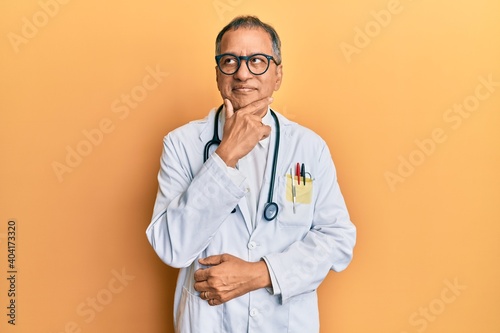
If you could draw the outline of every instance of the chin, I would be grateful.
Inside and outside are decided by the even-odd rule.
[[[250,96],[244,96],[230,97],[229,99],[232,103],[235,110],[242,108],[259,99],[259,97],[257,96],[252,96],[248,95]]]

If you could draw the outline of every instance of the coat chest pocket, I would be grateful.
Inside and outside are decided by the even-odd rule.
[[[287,175],[278,177],[277,192],[278,198],[279,212],[277,218],[280,225],[288,227],[301,227],[310,226],[312,222],[313,210],[314,194],[313,187],[315,182],[311,179],[307,178],[304,185],[302,179],[300,184],[298,184],[296,179],[292,180],[291,175]],[[295,181],[294,185],[291,181]]]

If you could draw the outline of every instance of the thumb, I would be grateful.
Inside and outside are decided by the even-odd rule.
[[[228,99],[224,99],[224,103],[226,111],[226,119],[228,119],[232,117],[234,113],[234,110],[231,101]]]

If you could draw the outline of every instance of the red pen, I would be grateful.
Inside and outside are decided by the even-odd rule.
[[[298,185],[300,185],[300,165],[298,162],[296,165],[296,173],[297,177]]]

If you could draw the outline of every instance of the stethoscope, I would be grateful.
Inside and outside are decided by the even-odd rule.
[[[268,199],[264,209],[264,217],[267,221],[271,221],[276,218],[278,211],[278,205],[273,201],[273,197],[275,178],[277,163],[279,147],[280,131],[279,121],[274,111],[270,110],[271,114],[274,119],[276,128],[276,137],[272,168],[271,181],[269,190]],[[204,153],[204,163],[209,157],[209,150],[212,145],[219,145],[221,141],[218,135],[218,119],[224,105],[221,105],[218,109],[215,115],[214,122],[214,134],[212,139],[205,144]],[[233,213],[236,211],[235,209],[231,212]]]

